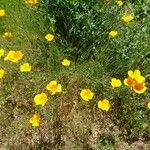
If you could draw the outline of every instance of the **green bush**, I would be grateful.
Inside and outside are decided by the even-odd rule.
[[[122,9],[118,9],[114,2],[110,3],[106,3],[105,1],[89,0],[55,0],[42,0],[41,6],[46,8],[47,12],[47,18],[49,19],[54,18],[55,22],[55,32],[57,37],[56,41],[63,47],[64,54],[70,57],[74,60],[89,60],[89,58],[100,59],[103,66],[107,66],[107,70],[110,70],[113,66],[117,69],[113,71],[115,72],[119,70],[123,71],[125,66],[128,67],[128,65],[135,67],[137,67],[142,60],[146,58],[148,54],[147,44],[142,39],[147,40],[148,27],[148,23],[146,23],[146,18],[148,17],[146,3],[147,5],[147,0],[141,5],[146,7],[146,12],[143,12],[139,3],[133,5],[137,7],[135,12],[137,16],[135,20],[139,21],[135,24],[134,22],[127,26],[121,22],[121,18],[126,9],[132,12],[133,7],[130,2],[128,5],[124,5]],[[117,40],[109,40],[108,33],[112,30],[118,30],[119,34],[120,34]],[[124,66],[123,66],[119,64],[123,61]],[[143,54],[144,58],[138,58]],[[135,60],[133,63],[133,56]],[[141,48],[144,50],[141,52]],[[142,15],[140,12],[142,11]],[[141,28],[141,30],[137,29]]]
[[[68,45],[74,48],[74,51],[69,51],[67,50],[64,52],[70,55],[76,59],[80,58],[87,59],[91,57],[96,54],[97,48],[106,44],[108,40],[107,35],[108,37],[107,32],[109,31],[111,27],[116,25],[117,17],[115,17],[117,13],[117,8],[116,10],[114,6],[112,7],[108,4],[105,3],[101,1],[93,0],[80,1],[70,0],[54,0],[56,1],[51,0],[47,1],[48,0],[43,0],[41,6],[45,6],[47,9],[47,17],[52,16],[55,18],[55,27],[56,33],[58,37],[57,42],[64,46],[68,47]],[[110,21],[112,21],[111,25]]]

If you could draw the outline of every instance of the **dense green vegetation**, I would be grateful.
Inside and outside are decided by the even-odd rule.
[[[136,1],[130,0],[124,1],[123,6],[119,7],[116,5],[116,1],[106,0],[102,1],[94,0],[42,0],[35,6],[31,6],[20,0],[10,1],[12,0],[0,0],[0,9],[6,9],[6,16],[0,19],[0,48],[5,49],[5,55],[11,50],[21,50],[25,56],[19,63],[15,64],[11,62],[4,61],[4,57],[0,57],[0,67],[6,71],[5,77],[0,80],[0,103],[1,109],[0,114],[1,142],[2,140],[1,149],[8,150],[26,150],[30,149],[37,150],[63,150],[128,150],[149,150],[150,144],[150,109],[148,109],[147,104],[150,100],[150,51],[149,46],[150,40],[149,36],[150,30],[149,10],[150,6],[148,0]],[[109,83],[112,78],[119,78],[122,82],[127,76],[128,70],[134,70],[139,69],[144,77],[147,89],[143,94],[138,94],[126,86],[122,85],[121,87],[113,89]],[[46,85],[52,80],[56,80],[62,84],[62,92],[57,95],[51,96],[46,90]],[[47,93],[49,99],[47,103],[44,107],[36,106],[33,101],[34,96],[41,92]],[[83,101],[80,96],[80,91],[84,88],[90,88],[94,93],[94,98],[88,102]],[[105,98],[109,99],[111,104],[111,109],[107,112],[100,110],[97,106],[97,102]],[[28,119],[35,113],[40,113],[42,118],[39,127],[36,128],[31,126]],[[26,74],[19,72],[19,66],[25,62],[29,62],[32,66],[32,71]],[[126,25],[121,18],[127,10],[134,18],[134,19]],[[4,32],[12,32],[13,37],[11,41],[7,41],[2,36]],[[55,35],[55,40],[51,42],[46,42],[45,35],[49,33]],[[68,58],[72,63],[69,67],[62,66],[61,62],[64,58]],[[118,36],[114,38],[109,37],[109,33],[113,30],[118,30]]]

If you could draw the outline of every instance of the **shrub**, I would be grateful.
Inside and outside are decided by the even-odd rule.
[[[53,16],[55,20],[55,29],[58,37],[57,42],[67,47],[68,45],[74,48],[74,50],[73,51],[67,50],[64,52],[70,55],[76,59],[83,57],[83,59],[86,59],[93,56],[97,52],[96,48],[97,48],[106,44],[108,40],[107,37],[107,33],[110,29],[111,27],[116,25],[117,16],[116,18],[117,10],[115,7],[110,7],[110,5],[105,3],[101,1],[93,0],[80,1],[76,0],[54,0],[56,1],[51,0],[47,1],[48,0],[43,0],[41,6],[43,6],[47,8],[47,16]],[[110,25],[110,21],[112,22]],[[67,46],[65,45],[67,42]]]

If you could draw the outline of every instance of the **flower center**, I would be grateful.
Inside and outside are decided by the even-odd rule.
[[[134,86],[135,89],[139,91],[143,89],[144,87],[143,83],[136,83]]]

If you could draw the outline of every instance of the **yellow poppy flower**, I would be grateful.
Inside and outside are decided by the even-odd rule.
[[[31,70],[31,65],[28,63],[24,63],[24,64],[20,66],[20,71],[23,72],[30,72]]]
[[[147,88],[145,85],[145,83],[138,83],[136,81],[133,87],[133,89],[136,93],[141,94],[145,92]]]
[[[111,31],[109,34],[110,37],[115,38],[118,34],[118,32],[116,31]]]
[[[110,83],[113,88],[118,87],[120,87],[122,84],[120,80],[115,78],[112,78],[110,82]]]
[[[133,79],[137,81],[139,83],[145,82],[145,79],[141,74],[140,70],[135,70],[134,72],[131,70],[128,71],[128,76]]]
[[[34,114],[29,120],[29,121],[32,125],[32,126],[36,127],[39,126],[40,119],[40,115],[38,114]]]
[[[47,34],[45,37],[46,40],[48,41],[52,41],[54,39],[54,35],[50,34]]]
[[[9,53],[7,55],[4,59],[5,61],[8,60],[12,62],[16,63],[20,60],[21,60],[24,54],[23,55],[21,51],[9,51]]]
[[[2,69],[0,69],[0,79],[2,79],[4,77],[5,73],[6,72]]]
[[[26,3],[33,6],[37,4],[38,4],[38,0],[26,0]]]
[[[120,7],[124,4],[123,3],[121,0],[117,0],[116,3],[118,6],[119,7]]]
[[[141,74],[140,70],[135,70],[134,72],[131,70],[128,71],[128,76],[132,78],[133,79],[135,79],[136,76],[141,76]]]
[[[93,91],[92,93],[90,89],[82,89],[80,93],[81,98],[86,101],[88,101],[92,99],[94,95]]]
[[[124,83],[126,86],[133,87],[135,84],[135,80],[129,77],[124,79]]]
[[[7,40],[10,40],[12,37],[12,33],[10,32],[6,32],[3,34],[3,38]]]
[[[0,9],[0,17],[4,17],[5,15],[5,10],[4,9]]]
[[[124,84],[132,88],[136,93],[141,94],[145,92],[147,88],[145,85],[145,83],[139,83],[135,80],[129,77],[130,78],[127,78],[124,80]]]
[[[131,70],[129,70],[128,73],[128,78],[125,78],[124,83],[126,85],[132,88],[136,93],[141,94],[145,92],[147,88],[147,86],[146,88],[144,81],[145,83],[145,77],[142,76],[140,70],[135,70],[134,72]]]
[[[101,99],[98,103],[98,108],[102,109],[103,110],[108,111],[109,110],[111,106],[110,102],[106,99],[102,100]]]
[[[1,58],[4,54],[4,49],[0,49],[0,56]]]
[[[44,106],[48,100],[47,95],[44,93],[39,93],[41,94],[37,94],[34,98],[34,101],[36,105],[39,105]]]
[[[147,106],[150,110],[150,102],[148,102]]]
[[[126,11],[122,17],[122,19],[124,23],[128,23],[133,20],[133,16],[129,15],[127,11]]]
[[[50,91],[51,95],[53,95],[57,93],[57,92],[61,92],[62,91],[62,87],[61,84],[58,84],[57,81],[54,80],[50,82],[49,83],[46,87],[46,89]]]
[[[70,61],[71,60],[65,59],[62,61],[62,65],[65,66],[70,66]]]
[[[129,77],[124,80],[124,84],[128,86],[132,87],[137,83],[135,82],[140,83],[144,83],[145,81],[145,79],[141,74],[140,70],[135,70],[134,73],[131,69],[130,71],[129,69],[128,74]]]

